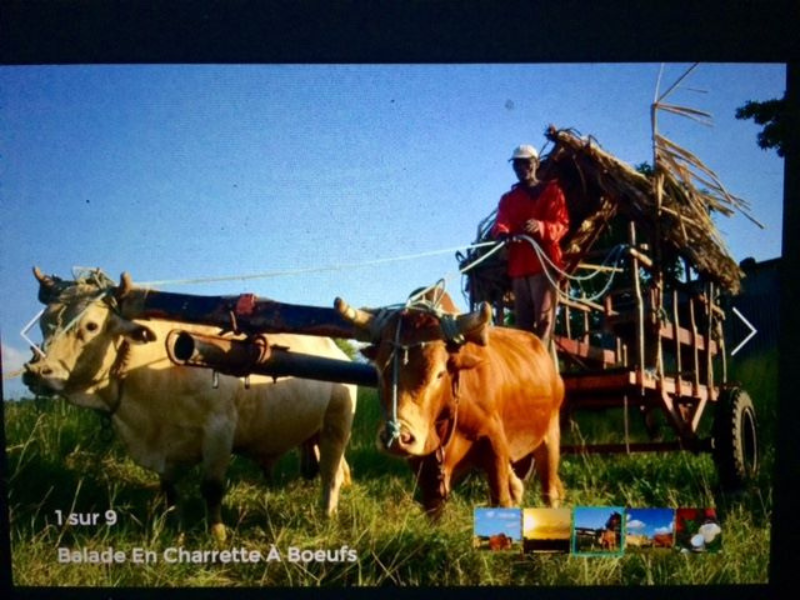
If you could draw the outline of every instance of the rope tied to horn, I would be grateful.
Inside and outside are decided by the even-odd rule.
[[[372,311],[352,309],[339,299],[336,304],[341,314],[364,331],[368,332],[369,341],[373,344],[380,344],[385,330],[395,318],[393,337],[386,341],[391,346],[390,354],[383,368],[378,367],[382,373],[390,363],[392,368],[390,405],[388,409],[381,403],[385,423],[384,434],[387,448],[392,446],[401,436],[401,429],[398,412],[399,381],[400,367],[409,364],[409,351],[414,348],[424,347],[428,342],[422,341],[407,343],[402,342],[404,321],[403,316],[412,312],[428,314],[434,317],[438,323],[445,343],[449,345],[463,345],[467,341],[463,323],[458,320],[458,316],[443,309],[442,304],[445,297],[445,279],[440,279],[437,283],[412,294],[404,304],[385,307]]]

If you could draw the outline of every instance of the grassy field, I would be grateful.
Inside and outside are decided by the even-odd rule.
[[[575,455],[563,458],[562,477],[568,491],[567,505],[681,506],[715,506],[723,526],[723,553],[711,555],[631,553],[619,557],[523,556],[479,551],[472,549],[472,509],[487,502],[488,489],[483,479],[472,475],[453,493],[442,521],[432,525],[414,501],[414,481],[404,462],[379,455],[374,446],[378,409],[374,390],[361,390],[353,437],[347,453],[355,483],[343,491],[338,516],[328,521],[318,513],[319,481],[307,482],[300,477],[297,455],[290,454],[279,464],[273,484],[267,486],[258,469],[244,459],[233,459],[223,515],[230,532],[224,549],[245,549],[281,559],[244,563],[170,562],[179,545],[191,552],[217,549],[207,534],[197,468],[189,471],[181,482],[183,536],[157,496],[157,476],[134,465],[111,432],[109,423],[97,414],[56,401],[31,400],[5,404],[14,585],[22,586],[362,586],[573,585],[766,583],[770,540],[772,448],[777,380],[775,355],[736,364],[732,377],[742,381],[754,400],[759,417],[762,464],[758,480],[745,492],[726,496],[717,489],[715,468],[710,456],[681,453],[622,456]],[[124,561],[112,564],[59,564],[58,548],[124,551]],[[617,414],[595,416],[571,434],[589,438],[618,435],[622,425]],[[98,525],[72,526],[58,523],[58,511],[100,515]],[[541,506],[536,485],[527,486],[525,506]],[[134,550],[151,551],[151,562],[134,563]],[[302,561],[320,550],[329,552],[324,560]],[[105,524],[108,510],[113,510],[116,524]]]

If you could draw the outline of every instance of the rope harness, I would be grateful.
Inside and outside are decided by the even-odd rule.
[[[113,290],[104,290],[88,300],[85,307],[72,319],[66,325],[62,325],[61,321],[66,307],[63,307],[56,315],[57,323],[53,333],[40,345],[36,343],[27,336],[28,331],[40,320],[46,309],[40,310],[35,316],[23,329],[20,333],[24,340],[29,343],[34,352],[41,358],[46,358],[46,348],[54,341],[65,334],[77,324],[92,305],[97,301],[110,294]]]
[[[105,287],[96,294],[89,296],[84,307],[71,319],[63,325],[63,316],[68,307],[64,306],[56,313],[56,324],[51,334],[42,342],[41,346],[32,341],[26,334],[41,318],[46,309],[42,309],[26,326],[21,333],[22,337],[28,342],[35,353],[42,359],[47,359],[47,350],[55,341],[75,328],[91,307],[96,303],[110,298],[112,300],[105,303],[111,311],[117,312],[118,308],[113,298],[113,287],[108,287],[107,283],[98,277],[93,280],[98,286]],[[117,381],[117,391],[114,403],[110,406],[108,411],[102,411],[103,415],[110,418],[115,414],[121,404],[123,392],[123,385],[130,357],[130,344],[126,339],[116,349],[117,354],[108,374],[111,379]],[[98,383],[98,379],[93,379],[88,385]]]
[[[558,284],[558,279],[564,279],[581,287],[581,283],[589,281],[600,275],[602,271],[598,270],[589,275],[583,276],[572,275],[555,265],[538,243],[531,236],[520,234],[509,238],[508,242],[519,241],[524,241],[530,244],[537,256],[548,280],[558,294],[560,299],[594,301],[604,297],[613,284],[617,269],[612,268],[606,282],[600,291],[588,296],[583,292],[580,298],[575,298],[563,292]],[[618,244],[611,249],[601,263],[600,267],[617,267],[623,258],[629,246],[628,244]]]
[[[416,311],[432,315],[437,318],[447,343],[461,346],[465,341],[454,316],[441,310],[440,306],[444,293],[444,281],[440,280],[437,284],[412,295],[404,306],[390,310],[384,309],[379,312],[373,323],[373,331],[379,333],[387,323],[388,319],[405,311]],[[410,344],[401,343],[403,318],[398,318],[391,346],[391,353],[387,364],[391,361],[392,366],[391,403],[391,413],[381,403],[385,424],[386,447],[390,448],[401,436],[401,427],[398,416],[398,395],[400,366],[409,364],[409,351],[414,348],[423,347],[429,342],[422,341]],[[458,377],[454,376],[451,385],[453,403],[444,417],[438,418],[433,425],[439,434],[442,425],[447,428],[440,436],[440,442],[433,455],[436,465],[436,477],[439,495],[443,498],[447,497],[450,490],[444,467],[447,451],[457,429],[459,404]],[[434,300],[428,300],[422,297],[432,291]]]
[[[437,318],[448,343],[463,344],[465,339],[458,329],[458,325],[454,316],[441,310],[440,305],[444,295],[444,281],[440,280],[437,284],[412,295],[406,303],[399,308],[383,309],[376,315],[371,328],[373,339],[377,338],[382,330],[393,316],[401,317],[403,312],[414,311],[429,314]],[[391,349],[389,360],[392,364],[391,407],[390,415],[384,408],[386,443],[387,449],[401,437],[401,429],[398,417],[398,394],[400,365],[407,366],[409,361],[409,350],[420,347],[424,347],[428,342],[423,341],[410,344],[401,344],[403,318],[398,318],[393,339],[390,343]],[[432,300],[423,299],[424,294],[434,291]],[[452,436],[453,427],[447,440]]]

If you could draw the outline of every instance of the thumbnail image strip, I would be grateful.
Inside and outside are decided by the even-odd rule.
[[[473,547],[480,550],[503,551],[514,550],[519,551],[521,547],[522,533],[522,511],[518,508],[474,508],[474,526]]]
[[[663,552],[672,550],[674,546],[675,522],[675,508],[627,508],[625,512],[625,552]]]
[[[566,553],[570,552],[572,510],[568,508],[523,508],[523,552],[528,553]]]
[[[683,553],[712,553],[719,552],[722,548],[722,528],[719,522],[714,508],[678,508],[676,512],[675,529],[675,540],[677,548]]]
[[[573,521],[573,553],[579,555],[592,555],[596,556],[609,555],[620,555],[623,551],[623,539],[622,535],[624,508],[620,507],[575,507]]]

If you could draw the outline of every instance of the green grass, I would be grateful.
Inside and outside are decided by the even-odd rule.
[[[716,506],[724,528],[724,551],[719,555],[685,556],[678,553],[628,554],[618,557],[524,556],[475,551],[471,544],[473,506],[487,504],[488,492],[484,478],[470,475],[453,493],[441,522],[431,523],[416,504],[413,477],[404,462],[379,454],[375,447],[378,407],[374,390],[362,390],[348,454],[354,483],[343,491],[337,516],[325,520],[318,511],[319,481],[308,482],[300,478],[297,455],[289,454],[279,463],[273,483],[267,486],[258,469],[245,459],[235,458],[229,471],[223,516],[230,532],[225,547],[257,550],[266,557],[274,545],[284,560],[249,564],[167,564],[162,553],[182,541],[187,550],[215,549],[206,529],[204,505],[198,492],[199,471],[192,468],[180,483],[183,534],[157,494],[157,476],[132,463],[102,417],[59,401],[28,401],[5,403],[13,573],[16,586],[323,586],[616,585],[763,583],[767,580],[772,496],[770,483],[777,371],[773,360],[767,357],[736,365],[735,375],[749,391],[758,410],[763,464],[757,483],[741,494],[726,496],[717,489],[715,468],[710,456],[679,453],[622,456],[574,455],[563,458],[561,474],[568,491],[567,505]],[[155,551],[160,560],[155,564],[73,565],[57,562],[57,547],[124,550],[129,556],[135,547]],[[120,518],[116,526],[72,527],[57,524],[55,511],[101,512],[113,508]],[[356,562],[289,562],[289,549],[334,551],[345,545],[356,550]],[[583,434],[611,435],[622,426],[607,415],[581,428]],[[540,506],[538,485],[528,485],[524,505]]]

